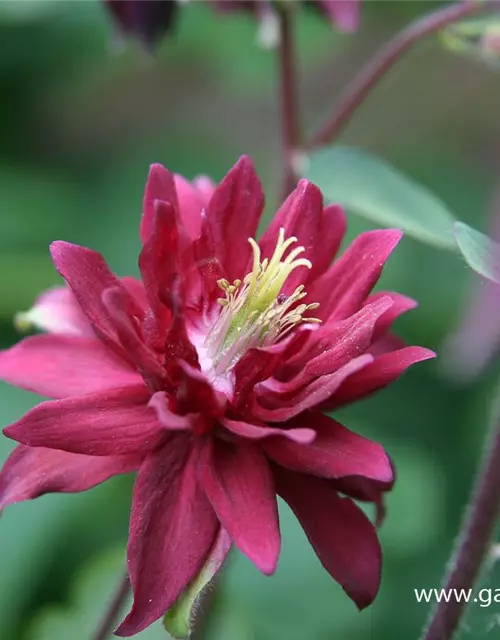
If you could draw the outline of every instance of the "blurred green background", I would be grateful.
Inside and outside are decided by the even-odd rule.
[[[131,42],[117,55],[109,18],[100,2],[15,0],[0,2],[0,343],[6,348],[18,339],[11,322],[15,312],[28,308],[39,291],[59,281],[46,251],[51,240],[64,239],[98,249],[119,274],[135,274],[142,192],[150,162],[160,162],[189,178],[204,172],[218,181],[242,152],[253,156],[268,193],[268,216],[275,209],[279,189],[280,151],[273,54],[256,46],[256,25],[247,15],[219,15],[199,2],[182,7],[176,35],[161,46],[157,59],[151,59]],[[385,561],[381,593],[374,605],[361,614],[321,567],[287,508],[282,509],[283,551],[276,577],[265,578],[236,552],[223,573],[198,640],[347,640],[416,638],[430,606],[416,603],[413,588],[437,587],[454,538],[488,423],[488,409],[498,375],[495,367],[475,383],[462,387],[442,374],[438,361],[418,365],[392,388],[341,413],[339,419],[348,426],[380,441],[396,461],[399,480],[388,501],[390,512],[381,532]],[[486,229],[491,192],[498,182],[500,86],[496,75],[476,63],[452,56],[433,37],[411,52],[388,76],[356,115],[341,141],[378,153],[441,196],[460,219]],[[8,509],[0,521],[0,638],[4,640],[89,640],[123,566],[132,478],[118,478],[85,494],[49,496]],[[307,130],[317,125],[351,75],[385,38],[416,15],[437,5],[432,2],[365,2],[362,29],[354,36],[340,36],[313,12],[302,9],[298,16],[303,121]],[[407,341],[437,349],[457,322],[473,277],[460,259],[405,239],[386,269],[381,286],[418,298],[421,306],[399,322],[399,332]],[[16,419],[39,399],[0,383],[0,421],[3,426]],[[477,610],[463,637],[496,637],[492,626],[500,604]],[[159,623],[139,637],[151,640],[166,637]],[[349,237],[367,228],[367,223],[351,216]],[[0,456],[3,461],[13,447],[10,440],[0,438]]]

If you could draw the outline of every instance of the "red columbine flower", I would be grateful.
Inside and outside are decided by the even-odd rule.
[[[157,44],[163,37],[167,33],[171,30],[175,20],[178,7],[176,0],[104,0],[120,32],[125,35],[134,37],[150,48]]]
[[[276,493],[294,510],[322,564],[361,609],[373,601],[379,586],[381,553],[374,526],[351,498],[378,503],[393,483],[393,468],[382,447],[352,432],[324,413],[366,396],[393,381],[411,364],[434,355],[421,347],[404,347],[388,333],[392,321],[415,303],[398,293],[370,293],[386,260],[402,235],[397,229],[365,232],[332,264],[344,234],[345,218],[338,205],[323,207],[321,192],[307,180],[299,183],[258,242],[254,239],[263,207],[263,193],[250,159],[243,157],[215,189],[206,179],[191,184],[158,165],[152,165],[145,194],[141,233],[144,245],[138,261],[143,281],[113,276],[99,253],[61,241],[51,246],[54,263],[69,286],[44,295],[24,319],[49,332],[28,338],[0,355],[0,377],[9,382],[56,399],[39,404],[4,432],[21,444],[6,462],[0,477],[0,507],[49,492],[83,491],[118,473],[138,471],[134,491],[127,561],[135,598],[132,609],[117,633],[128,637],[146,627],[169,609],[208,559],[216,569],[228,550],[228,538],[266,574],[273,574],[281,551]]]

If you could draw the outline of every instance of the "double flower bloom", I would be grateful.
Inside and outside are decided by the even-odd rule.
[[[350,431],[325,414],[385,387],[414,363],[434,356],[428,349],[405,346],[388,331],[396,317],[416,304],[398,293],[371,293],[385,262],[402,235],[398,230],[370,231],[360,235],[333,264],[345,231],[345,216],[337,205],[324,207],[319,189],[303,180],[282,206],[258,243],[255,239],[264,201],[260,183],[249,158],[243,157],[216,188],[207,178],[190,183],[159,165],[152,166],[146,189],[141,227],[140,280],[114,277],[99,253],[61,241],[51,245],[53,261],[69,286],[44,293],[25,319],[47,333],[27,338],[0,354],[0,379],[50,397],[4,431],[19,443],[0,474],[0,508],[53,491],[83,491],[118,473],[136,471],[128,548],[128,567],[134,594],[134,606],[116,633],[123,636],[134,635],[165,613],[205,566],[218,570],[232,542],[266,574],[274,573],[281,548],[276,494],[290,505],[324,567],[360,608],[372,603],[380,582],[381,552],[374,526],[352,499],[375,503],[381,517],[383,494],[393,486],[393,467],[382,447]]]

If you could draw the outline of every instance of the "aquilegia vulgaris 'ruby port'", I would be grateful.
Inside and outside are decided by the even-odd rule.
[[[395,317],[414,306],[414,301],[396,293],[370,293],[401,234],[397,229],[364,232],[332,263],[344,235],[345,217],[338,205],[323,207],[321,192],[308,181],[301,181],[259,240],[255,241],[264,195],[250,159],[243,157],[216,188],[206,177],[190,183],[153,164],[146,189],[140,233],[144,245],[139,260],[142,281],[114,276],[99,253],[64,242],[55,242],[51,248],[55,265],[69,286],[44,293],[24,319],[44,331],[0,353],[0,379],[50,397],[5,430],[5,434],[21,443],[6,462],[0,477],[0,508],[50,492],[82,492],[116,474],[137,471],[128,544],[128,567],[134,594],[134,606],[116,633],[130,637],[164,614],[208,561],[219,568],[232,542],[266,574],[274,573],[281,548],[276,493],[289,503],[324,567],[361,609],[373,601],[380,582],[381,552],[374,526],[352,499],[373,502],[381,508],[383,494],[393,486],[393,466],[381,446],[354,433],[323,413],[350,403],[389,384],[414,363],[435,355],[425,348],[405,346],[388,332]]]

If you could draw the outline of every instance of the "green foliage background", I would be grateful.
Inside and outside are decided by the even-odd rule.
[[[253,155],[268,192],[268,216],[275,210],[279,188],[279,135],[272,54],[256,47],[256,25],[244,15],[217,15],[208,7],[195,2],[182,9],[176,37],[162,44],[157,61],[149,58],[132,43],[118,56],[110,54],[108,17],[99,2],[17,0],[0,2],[0,343],[5,348],[18,340],[11,321],[15,312],[29,307],[38,291],[59,281],[48,258],[48,243],[59,238],[100,249],[118,274],[135,273],[142,192],[149,163],[158,161],[190,178],[202,172],[218,180],[243,152]],[[380,534],[386,554],[380,599],[361,614],[323,571],[288,509],[282,509],[283,555],[276,577],[265,578],[236,552],[224,572],[202,637],[212,640],[347,640],[416,638],[428,614],[428,605],[415,603],[413,588],[437,587],[460,519],[488,422],[488,411],[498,367],[466,387],[442,375],[438,360],[417,366],[395,385],[374,398],[343,411],[339,419],[352,428],[383,443],[397,463],[399,480],[389,500],[389,516]],[[485,230],[491,192],[498,177],[498,109],[500,90],[497,76],[479,64],[451,56],[432,38],[406,57],[385,80],[357,114],[341,141],[379,154],[436,192],[461,219]],[[7,640],[89,640],[122,568],[132,478],[118,478],[83,495],[50,496],[10,508],[0,519],[0,639]],[[300,10],[299,28],[302,111],[307,130],[322,118],[349,77],[388,35],[434,2],[366,2],[362,30],[354,37],[339,36],[312,12]],[[473,277],[459,257],[405,239],[385,271],[382,286],[418,298],[421,306],[399,322],[399,333],[410,342],[438,349],[457,321]],[[5,426],[38,401],[31,395],[0,384],[0,423]],[[500,604],[476,610],[471,628],[464,629],[464,637],[489,637]],[[349,237],[369,227],[366,221],[351,216]],[[151,640],[165,637],[159,624],[139,637]],[[11,441],[0,437],[0,459],[5,459],[12,447]]]

